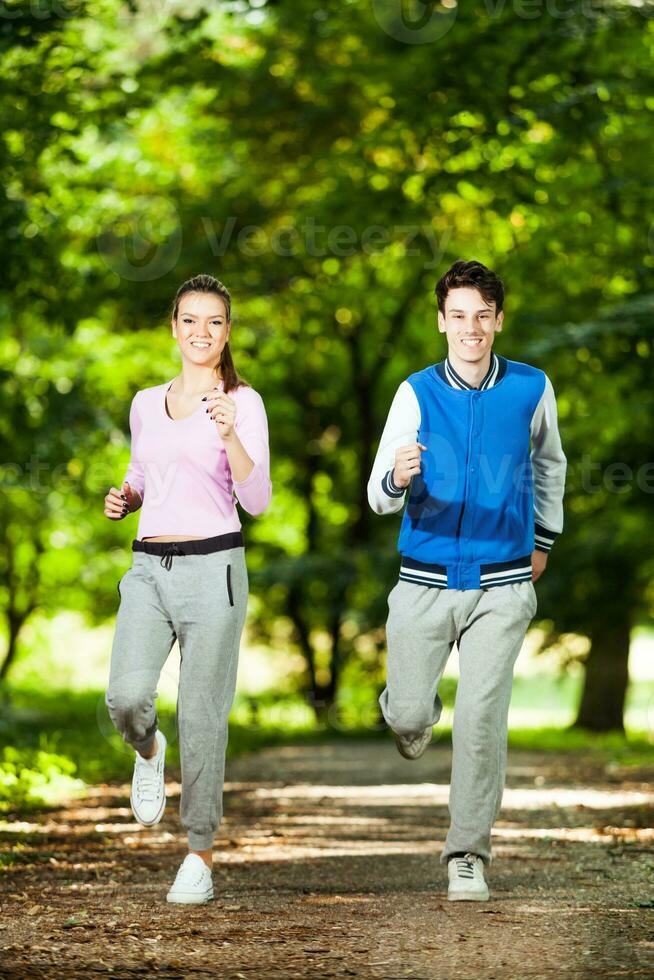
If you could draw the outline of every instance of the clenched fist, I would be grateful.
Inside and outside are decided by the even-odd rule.
[[[206,394],[202,400],[207,402],[206,412],[210,414],[211,419],[216,423],[219,434],[226,441],[230,439],[235,432],[234,428],[236,416],[236,401],[216,387]]]
[[[392,476],[393,482],[395,486],[404,488],[408,486],[413,475],[419,474],[421,465],[421,450],[426,450],[427,447],[417,442],[397,449],[395,455],[395,464]]]
[[[123,482],[121,490],[117,490],[114,486],[110,489],[104,500],[104,513],[109,519],[116,520],[121,520],[129,513],[138,510],[142,503],[140,495],[130,487],[129,482]]]

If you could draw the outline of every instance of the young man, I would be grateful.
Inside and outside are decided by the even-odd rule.
[[[393,399],[368,484],[368,503],[377,514],[397,514],[406,502],[397,545],[401,558],[399,578],[388,597],[386,686],[378,701],[402,756],[415,760],[425,751],[443,709],[437,688],[455,640],[458,644],[460,673],[454,709],[452,771],[449,805],[451,823],[439,863],[448,865],[448,899],[486,900],[489,896],[483,864],[491,864],[491,828],[500,811],[506,771],[508,715],[514,664],[538,604],[533,582],[544,572],[554,539],[562,530],[566,460],[558,433],[555,395],[549,378],[539,368],[503,357],[492,350],[496,332],[502,332],[504,289],[499,277],[479,262],[458,260],[436,284],[439,331],[447,335],[448,357],[402,380]]]

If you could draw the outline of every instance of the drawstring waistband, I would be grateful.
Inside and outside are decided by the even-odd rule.
[[[171,568],[174,555],[182,556],[186,554],[178,545],[176,541],[169,546],[165,550],[162,558],[160,564],[168,570]]]
[[[132,543],[132,551],[141,552],[162,558],[160,563],[167,571],[171,569],[174,556],[208,555],[222,550],[245,547],[242,533],[240,529],[237,531],[227,532],[223,534],[206,538],[192,539],[171,542],[134,539]]]

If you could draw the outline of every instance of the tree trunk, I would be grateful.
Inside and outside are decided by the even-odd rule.
[[[631,627],[628,612],[622,611],[620,618],[599,622],[591,633],[591,648],[587,658],[583,690],[577,718],[572,727],[601,732],[616,730],[624,733],[624,708],[628,683],[628,664]],[[613,611],[618,612],[614,604]]]
[[[14,660],[16,655],[18,638],[26,617],[19,617],[10,614],[7,618],[9,636],[6,655],[4,660],[0,668],[0,683],[4,683]]]
[[[301,597],[299,584],[295,583],[289,588],[287,608],[295,629],[298,642],[306,661],[311,690],[315,692],[316,686],[315,660],[308,629],[304,621],[301,610]]]

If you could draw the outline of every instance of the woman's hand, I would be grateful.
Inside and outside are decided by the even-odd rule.
[[[235,434],[234,427],[236,415],[236,403],[232,398],[215,388],[201,400],[208,402],[206,411],[210,414],[211,419],[216,423],[218,430],[223,440],[228,440]]]
[[[255,465],[254,461],[249,455],[240,440],[234,426],[236,417],[236,404],[234,400],[215,387],[201,399],[207,402],[207,411],[215,423],[224,442],[227,458],[233,481],[237,485],[244,482],[251,474]]]
[[[104,514],[110,519],[115,520],[121,520],[129,513],[138,510],[142,503],[140,495],[130,487],[129,483],[125,481],[122,485],[121,491],[112,486],[105,498]]]

